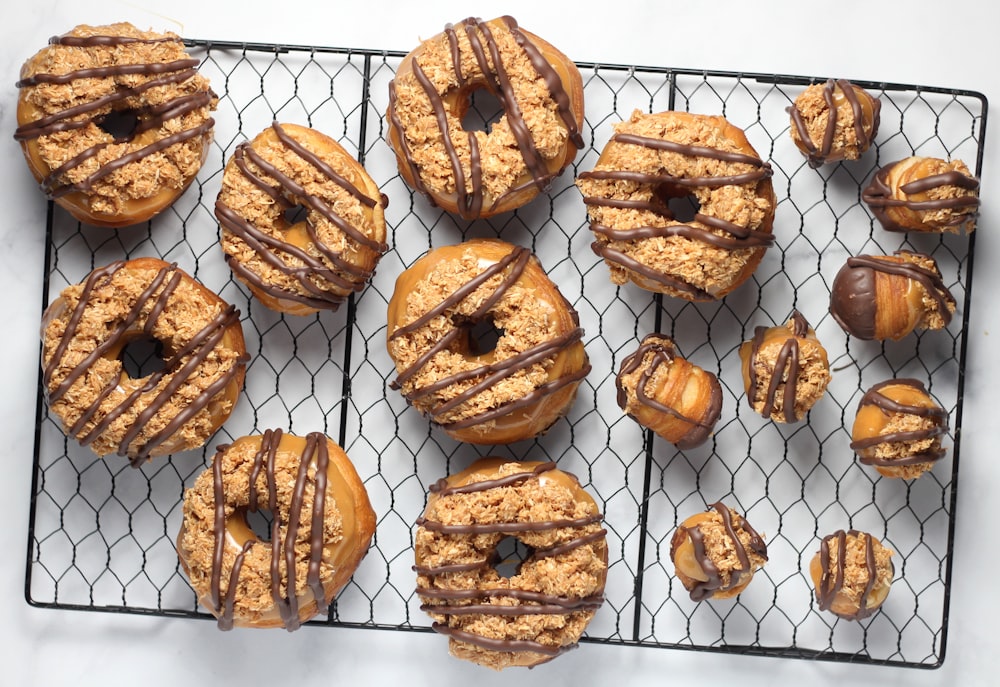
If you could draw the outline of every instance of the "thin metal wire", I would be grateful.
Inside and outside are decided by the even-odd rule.
[[[113,457],[101,460],[66,439],[39,394],[26,568],[26,599],[34,606],[206,619],[177,564],[174,546],[183,491],[209,462],[214,445],[273,426],[300,433],[319,429],[339,438],[365,481],[379,517],[373,548],[328,615],[309,624],[429,632],[413,590],[412,527],[425,502],[427,485],[489,452],[517,459],[548,457],[578,476],[604,509],[611,553],[606,604],[589,627],[586,642],[931,668],[941,665],[945,654],[974,236],[901,237],[884,233],[860,201],[860,189],[878,166],[912,153],[966,159],[981,173],[987,101],[977,92],[881,82],[857,82],[883,99],[883,124],[874,148],[859,161],[812,170],[790,142],[785,108],[814,77],[580,63],[585,82],[587,146],[545,197],[504,216],[468,224],[445,214],[405,187],[386,144],[386,91],[403,52],[189,40],[220,98],[214,144],[199,178],[174,207],[146,225],[117,231],[81,226],[49,203],[43,302],[99,265],[124,256],[155,255],[178,263],[241,310],[251,358],[243,398],[227,424],[205,449],[155,460],[135,471]],[[593,368],[571,413],[540,439],[491,449],[458,444],[428,426],[387,384],[395,372],[384,350],[386,306],[396,275],[429,248],[477,236],[497,236],[531,247],[580,313]],[[721,113],[738,125],[775,170],[777,240],[751,281],[718,304],[690,304],[611,284],[603,263],[592,254],[585,209],[572,183],[577,172],[592,168],[615,122],[628,118],[633,108]],[[390,199],[387,217],[393,244],[371,285],[338,312],[302,318],[276,315],[251,299],[223,265],[212,208],[225,162],[238,142],[252,137],[275,119],[305,123],[337,138],[362,161]],[[849,340],[827,314],[830,280],[848,254],[919,248],[937,258],[962,314],[950,328],[883,345]],[[622,415],[614,401],[614,371],[646,332],[656,330],[672,335],[684,355],[720,375],[725,395],[722,420],[708,446],[682,453]],[[952,416],[951,460],[912,484],[879,478],[857,464],[847,445],[854,407],[865,387],[889,375],[921,377]],[[831,354],[835,382],[804,423],[781,428],[750,413],[742,394],[737,349],[756,325],[782,322],[793,306],[805,312]],[[668,557],[670,535],[680,520],[722,496],[767,535],[771,561],[735,601],[693,603],[675,578]],[[806,568],[820,536],[847,525],[869,530],[896,548],[897,580],[882,612],[861,623],[842,622],[816,609]],[[486,129],[496,113],[482,111],[480,126]]]

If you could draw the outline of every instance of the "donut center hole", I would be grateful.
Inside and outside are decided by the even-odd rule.
[[[126,375],[133,379],[142,379],[150,375],[163,371],[166,367],[163,343],[153,337],[143,336],[128,343],[124,346],[119,357]]]
[[[681,196],[667,196],[666,202],[671,214],[676,221],[683,223],[690,223],[695,219],[695,215],[700,211],[700,204],[696,198],[690,194],[686,194]]]
[[[289,226],[297,224],[306,220],[308,210],[305,206],[296,204],[284,211],[283,216]]]
[[[477,357],[487,355],[494,352],[500,339],[504,334],[504,330],[496,326],[492,317],[488,317],[475,321],[458,319],[453,323],[466,331],[467,345],[470,356]]]
[[[271,538],[273,519],[273,514],[268,510],[264,509],[250,510],[248,508],[244,515],[247,526],[256,537],[262,542],[270,542]]]
[[[495,555],[496,562],[491,566],[502,578],[510,578],[519,574],[523,563],[531,557],[534,550],[515,537],[507,535],[497,544]]]
[[[138,113],[134,110],[127,109],[123,110],[114,110],[100,119],[97,123],[98,127],[103,131],[114,138],[115,141],[126,141],[131,139],[134,135],[139,123]]]
[[[469,94],[467,108],[461,118],[462,128],[468,132],[482,131],[488,134],[494,124],[500,120],[504,111],[500,100],[488,90],[481,88],[474,90]]]

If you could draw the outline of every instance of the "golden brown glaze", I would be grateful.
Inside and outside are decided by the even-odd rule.
[[[793,311],[792,317],[785,325],[774,327],[756,326],[754,337],[740,345],[741,369],[748,402],[754,411],[777,422],[792,423],[800,421],[825,392],[831,378],[826,350],[818,340],[814,330],[800,313]]]
[[[618,405],[641,425],[652,430],[681,449],[698,447],[709,438],[721,412],[722,402],[722,390],[717,377],[679,356],[669,338],[656,334],[651,334],[644,338],[638,349],[623,360],[616,379]]]
[[[414,547],[418,590],[423,609],[434,619],[434,630],[448,637],[452,655],[499,670],[511,666],[531,666],[546,662],[577,646],[578,640],[603,601],[608,553],[600,509],[574,476],[556,469],[555,463],[513,462],[498,458],[486,458],[432,486],[424,515],[419,518]],[[497,546],[513,536],[529,551],[510,576],[499,573]]]
[[[881,168],[861,196],[884,228],[890,231],[948,232],[957,233],[963,230],[967,233],[974,231],[980,203],[978,195],[979,181],[961,160],[947,161],[941,159],[914,156],[891,163]]]
[[[514,209],[529,202],[571,163],[584,144],[581,134],[584,114],[582,78],[574,63],[546,41],[518,26],[513,18],[506,16],[487,21],[470,18],[423,42],[402,61],[390,86],[388,141],[396,155],[401,176],[414,189],[428,196],[435,204],[466,219],[487,217]],[[470,105],[471,93],[485,89],[498,100],[505,114],[487,131],[464,131],[462,120]]]
[[[235,626],[266,628],[283,626],[290,631],[327,608],[339,590],[347,583],[367,551],[375,528],[375,517],[363,483],[342,448],[320,432],[301,437],[267,429],[263,435],[241,437],[229,445],[220,446],[210,465],[184,494],[183,521],[176,541],[180,562],[202,604],[218,618],[220,630]],[[266,512],[272,519],[269,541],[261,539],[247,523],[248,512]]]
[[[331,138],[318,131],[298,125],[275,122],[252,140],[238,146],[225,169],[215,212],[221,226],[221,242],[230,268],[261,302],[277,311],[304,316],[322,310],[336,310],[351,293],[363,289],[373,274],[377,262],[387,248],[384,209],[387,201],[361,164]],[[294,208],[303,208],[303,217],[292,223],[285,214]]]
[[[890,558],[895,552],[883,546],[879,540],[868,533],[851,530],[847,532],[840,530],[822,539],[820,549],[811,560],[809,571],[815,590],[819,610],[827,610],[846,620],[859,620],[870,616],[879,609],[887,597],[893,580],[894,568]]]
[[[388,309],[387,347],[399,375],[393,383],[414,407],[457,440],[482,444],[509,443],[538,435],[565,413],[575,398],[578,385],[590,370],[577,314],[528,250],[502,241],[481,239],[434,249],[399,276]],[[501,333],[493,350],[478,351],[471,336],[474,326],[490,323]]]
[[[771,182],[772,168],[758,156],[743,132],[722,117],[670,111],[647,115],[635,110],[630,119],[615,125],[615,133],[603,150],[593,170],[580,173],[576,183],[583,195],[595,240],[591,248],[609,264],[611,280],[620,285],[630,280],[644,289],[694,301],[720,299],[747,280],[759,264],[767,247],[773,242],[772,229],[776,200]],[[698,210],[690,222],[678,221],[668,203],[671,198],[691,196],[698,204]]]
[[[843,79],[831,79],[824,83],[811,85],[797,97],[793,105],[787,109],[791,118],[790,134],[794,143],[807,158],[810,167],[817,168],[827,163],[843,160],[856,160],[870,147],[877,134],[880,118],[881,101],[863,89]]]
[[[670,556],[675,566],[675,573],[694,601],[701,601],[709,598],[724,599],[738,595],[747,587],[756,571],[767,562],[767,548],[762,538],[741,515],[721,503],[714,503],[707,511],[689,516],[676,530],[671,540]]]
[[[60,418],[65,432],[101,456],[113,453],[129,457],[136,467],[150,457],[201,447],[229,416],[242,388],[247,358],[239,312],[174,265],[155,258],[140,258],[95,269],[82,283],[66,288],[46,310],[42,321],[44,388],[51,411]],[[124,348],[130,343],[145,338],[162,344],[163,369],[137,379],[127,374],[121,359]]]
[[[99,226],[118,227],[144,222],[173,203],[194,179],[207,154],[214,124],[210,114],[218,102],[206,79],[197,73],[198,60],[190,58],[177,34],[141,31],[127,22],[103,26],[79,25],[31,57],[21,68],[15,139],[20,142],[29,167],[45,193],[80,221]]]
[[[862,396],[852,429],[852,447],[863,464],[872,465],[883,476],[910,479],[919,477],[947,454],[941,444],[941,437],[948,432],[948,413],[933,400],[921,382],[914,379],[893,379],[875,385]]]

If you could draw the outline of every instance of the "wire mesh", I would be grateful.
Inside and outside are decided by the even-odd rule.
[[[373,547],[326,617],[309,624],[429,631],[414,591],[412,532],[430,484],[485,454],[552,460],[577,475],[605,512],[610,555],[606,600],[583,641],[926,667],[939,667],[945,655],[966,339],[974,236],[902,236],[882,231],[860,200],[860,190],[880,165],[912,154],[963,159],[981,171],[987,103],[977,92],[857,81],[883,100],[882,123],[876,144],[861,160],[812,169],[790,141],[786,108],[813,78],[584,64],[587,146],[548,193],[522,209],[485,221],[465,222],[438,210],[403,184],[385,140],[387,90],[402,53],[189,41],[220,98],[214,144],[197,181],[172,208],[148,224],[116,231],[82,226],[50,204],[43,304],[96,267],[122,257],[155,256],[174,261],[241,310],[251,360],[243,397],[230,419],[205,449],[161,458],[133,470],[123,458],[100,459],[66,438],[39,395],[35,464],[28,538],[26,597],[35,606],[207,618],[179,569],[174,545],[183,491],[207,465],[216,445],[275,426],[294,433],[322,430],[344,445],[366,484],[379,519]],[[385,350],[386,308],[397,275],[430,248],[480,235],[530,246],[580,315],[592,368],[569,415],[539,439],[491,448],[456,443],[432,427],[387,386],[395,371]],[[776,240],[751,281],[720,302],[691,304],[611,284],[604,264],[591,252],[586,210],[572,182],[576,172],[592,168],[614,125],[633,111],[678,109],[726,115],[772,165],[777,195]],[[370,286],[336,312],[300,317],[277,315],[250,298],[224,265],[213,208],[225,162],[235,147],[276,120],[307,124],[335,137],[362,161],[391,201],[386,212],[391,246]],[[934,255],[960,311],[949,328],[883,344],[849,339],[827,313],[831,278],[850,254],[891,252],[903,247]],[[614,375],[622,359],[652,330],[673,336],[682,355],[719,375],[724,391],[723,416],[710,443],[681,452],[622,415],[615,402]],[[914,482],[884,479],[857,463],[848,445],[854,409],[867,386],[892,376],[919,377],[951,415],[950,456]],[[782,427],[753,414],[744,402],[737,348],[756,326],[782,323],[794,307],[806,314],[830,354],[834,377],[827,394],[802,423]],[[770,560],[746,591],[735,600],[693,603],[672,572],[669,538],[680,521],[719,498],[741,511],[768,540]],[[882,611],[866,621],[847,623],[817,609],[806,569],[821,536],[847,526],[870,531],[895,550],[896,580]],[[480,97],[466,124],[483,128],[497,118],[496,100]],[[156,356],[148,347],[136,352],[138,369]]]

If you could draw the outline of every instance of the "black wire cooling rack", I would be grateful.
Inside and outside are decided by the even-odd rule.
[[[513,213],[470,224],[441,212],[405,187],[384,139],[388,84],[404,53],[190,40],[190,45],[220,98],[214,145],[195,185],[169,210],[149,224],[118,230],[82,227],[50,203],[43,305],[94,268],[120,258],[152,255],[176,262],[241,310],[251,360],[243,397],[230,419],[204,450],[159,458],[135,470],[122,458],[101,459],[66,439],[39,394],[35,463],[28,538],[26,597],[33,606],[206,618],[179,568],[174,547],[183,491],[206,466],[216,445],[275,426],[297,434],[322,430],[344,445],[366,483],[379,520],[372,549],[321,625],[430,631],[414,591],[412,532],[430,484],[485,454],[552,460],[577,475],[605,512],[610,555],[606,600],[583,641],[925,667],[941,666],[945,652],[974,235],[903,236],[882,231],[860,200],[860,190],[881,164],[913,154],[964,159],[980,174],[988,102],[978,93],[920,86],[856,81],[883,100],[881,128],[874,147],[859,160],[812,170],[790,141],[786,108],[813,78],[581,63],[585,84],[587,146],[546,196]],[[531,247],[580,314],[592,368],[569,415],[538,440],[491,448],[459,444],[434,429],[387,386],[394,369],[385,351],[386,307],[396,276],[429,248],[476,236],[495,236]],[[591,169],[614,124],[633,112],[675,109],[727,116],[773,166],[776,194],[775,242],[751,280],[721,302],[692,304],[609,283],[607,267],[592,253],[584,204],[572,183],[576,172]],[[357,154],[387,195],[391,245],[371,285],[338,311],[304,318],[275,314],[250,298],[225,267],[212,210],[225,160],[237,145],[276,120],[315,126]],[[959,314],[948,328],[882,344],[848,339],[828,313],[830,280],[850,254],[889,253],[904,247],[934,255],[958,303]],[[624,417],[615,402],[614,375],[622,359],[652,330],[672,335],[684,356],[719,375],[724,391],[723,415],[711,442],[683,453]],[[918,377],[950,414],[949,457],[912,483],[881,478],[854,460],[848,431],[863,389],[890,376]],[[782,323],[795,307],[814,325],[836,371],[828,392],[801,424],[780,427],[750,412],[744,399],[737,350],[757,325]],[[771,560],[735,600],[693,603],[675,577],[669,559],[669,539],[679,521],[720,498],[741,511],[767,539]],[[895,550],[896,581],[882,611],[862,622],[845,622],[817,609],[806,569],[822,535],[848,526],[870,531]],[[498,116],[482,96],[474,109],[483,127]]]

